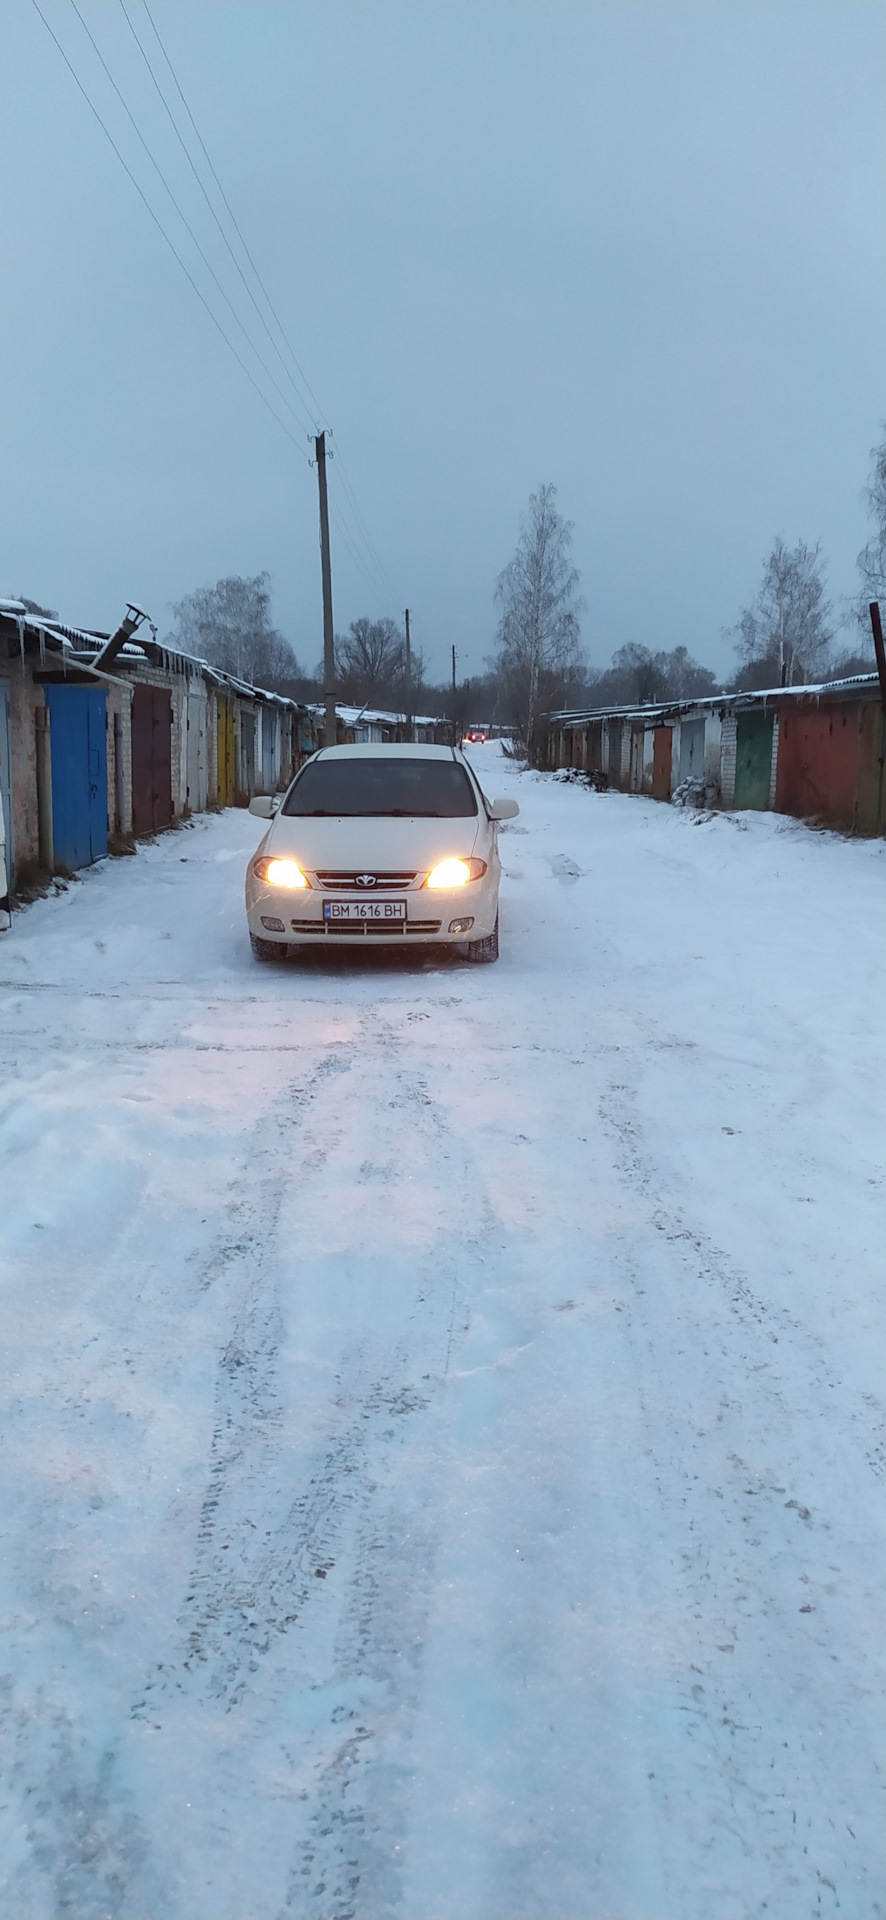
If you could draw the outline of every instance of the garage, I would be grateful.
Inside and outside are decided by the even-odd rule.
[[[52,818],[54,857],[57,868],[75,870],[106,856],[108,849],[107,758],[107,691],[87,686],[46,685],[44,697],[50,717],[50,753],[52,792]]]
[[[185,781],[184,806],[189,813],[200,812],[207,807],[209,786],[207,716],[207,701],[205,693],[189,687],[185,703],[186,714],[185,729]]]
[[[679,780],[681,784],[688,780],[700,780],[704,773],[705,721],[703,717],[683,720],[680,727],[679,770]]]
[[[668,726],[659,726],[654,730],[652,794],[655,799],[665,801],[669,799],[670,795],[672,764],[672,741],[673,729]]]
[[[741,809],[767,809],[770,802],[770,792],[774,721],[772,713],[757,710],[739,714],[737,719],[736,738],[736,761],[734,806]]]
[[[168,688],[138,685],[133,690],[131,715],[132,737],[132,806],[133,830],[136,835],[150,834],[170,826],[173,818],[171,764],[172,714],[171,694]]]

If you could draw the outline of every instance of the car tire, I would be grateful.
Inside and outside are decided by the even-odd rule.
[[[253,956],[260,962],[270,962],[285,959],[287,951],[286,946],[274,941],[266,940],[250,932],[250,939]]]
[[[497,917],[493,932],[484,938],[467,942],[467,959],[473,963],[491,963],[497,961],[499,957],[499,926]]]

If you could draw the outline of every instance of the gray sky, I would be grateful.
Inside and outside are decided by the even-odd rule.
[[[443,676],[454,641],[462,673],[478,673],[495,634],[494,579],[511,554],[529,491],[550,479],[574,528],[589,658],[600,665],[627,639],[688,648],[718,669],[732,660],[722,632],[753,593],[772,537],[822,539],[834,594],[851,594],[867,525],[861,496],[884,409],[883,87],[886,11],[881,4],[708,0],[566,4],[462,1],[149,0],[158,29],[258,268],[329,424],[386,578],[365,551],[335,465],[331,495],[362,572],[333,522],[335,626],[410,606],[432,675]],[[309,668],[322,651],[316,488],[302,420],[291,443],[247,382],[145,210],[29,0],[2,0],[4,520],[0,591],[25,593],[82,622],[110,628],[132,597],[166,630],[176,598],[227,573],[271,572],[276,620]],[[78,0],[83,16],[215,269],[281,386],[289,391],[157,97],[118,0]],[[212,284],[135,135],[68,0],[39,3],[171,238],[276,407],[284,410]],[[126,8],[187,126],[141,0]]]

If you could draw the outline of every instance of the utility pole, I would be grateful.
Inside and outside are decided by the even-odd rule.
[[[456,670],[456,649],[454,643],[451,650],[452,664],[452,716],[453,746],[458,746],[457,733],[457,717],[456,713],[457,695]]]
[[[869,602],[869,608],[881,694],[881,703],[886,712],[886,653],[883,636],[879,601]]]
[[[314,440],[317,464],[319,493],[324,652],[325,747],[335,746],[337,737],[333,619],[326,466],[325,432],[320,432]]]
[[[414,736],[413,716],[411,711],[412,703],[411,647],[410,630],[410,611],[405,609],[405,676],[406,732],[407,742],[412,743]]]

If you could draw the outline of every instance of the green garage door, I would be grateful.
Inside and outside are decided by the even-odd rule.
[[[750,712],[738,715],[737,724],[735,794],[734,804],[737,809],[747,808],[768,809],[769,803],[773,733],[773,717],[771,713]]]

